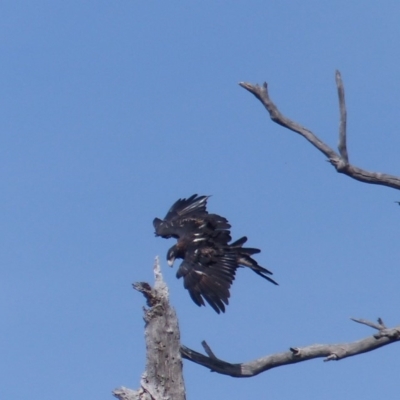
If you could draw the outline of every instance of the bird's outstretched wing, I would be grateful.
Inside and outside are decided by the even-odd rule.
[[[179,243],[171,248],[169,253],[172,259],[179,258],[184,259],[177,272],[177,278],[183,278],[184,282],[184,286],[188,291],[193,301],[200,306],[205,305],[204,300],[206,300],[217,313],[224,312],[230,296],[230,288],[235,278],[236,270],[240,267],[247,267],[253,270],[257,274],[274,284],[278,284],[269,276],[273,273],[261,266],[251,256],[261,251],[259,249],[242,247],[247,240],[247,237],[243,237],[231,244],[222,244],[207,238],[196,241],[196,239],[186,245],[184,252],[179,253]]]
[[[166,215],[164,219],[170,221],[178,217],[179,218],[196,213],[197,214],[207,214],[206,205],[207,207],[207,201],[210,196],[198,196],[196,193],[188,198],[178,199],[171,207]]]
[[[223,230],[227,231],[231,226],[227,219],[216,214],[209,214],[206,209],[208,196],[199,196],[195,194],[186,199],[180,199],[175,202],[170,209],[163,220],[156,218],[152,221],[155,229],[155,235],[165,238],[169,238],[173,237],[177,239],[187,235],[191,235],[195,233],[210,233],[216,230]]]
[[[184,286],[188,291],[193,301],[199,306],[205,305],[204,301],[205,299],[217,313],[225,312],[225,305],[229,305],[229,300],[230,294],[229,290],[234,279],[237,267],[237,258],[235,252],[231,251],[225,251],[215,246],[206,244],[198,248],[194,247],[187,251],[184,260],[181,264],[177,272],[177,278],[183,277],[184,282]]]

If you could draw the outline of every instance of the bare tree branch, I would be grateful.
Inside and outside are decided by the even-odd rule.
[[[380,331],[387,328],[386,327],[383,322],[381,318],[378,319],[378,324],[372,322],[364,319],[349,318],[355,322],[366,325],[370,327],[379,331]]]
[[[351,343],[331,344],[317,344],[304,347],[291,347],[289,351],[270,355],[249,362],[232,364],[218,358],[207,343],[203,340],[202,345],[207,355],[203,355],[180,344],[180,336],[177,318],[174,310],[169,304],[168,288],[163,280],[158,259],[154,265],[155,283],[153,289],[147,282],[134,283],[133,287],[144,295],[150,308],[144,310],[145,332],[147,355],[146,371],[142,374],[141,387],[136,391],[122,387],[114,390],[113,395],[120,400],[163,400],[168,399],[185,400],[185,391],[182,373],[182,362],[181,357],[206,367],[214,372],[235,377],[252,377],[273,368],[323,357],[324,361],[339,360],[374,350],[389,344],[400,341],[400,326],[388,329],[380,317],[376,323],[363,319],[351,318],[355,322],[365,325],[378,331],[375,335]]]
[[[113,392],[114,397],[118,398],[120,400],[152,400],[152,397],[147,393],[142,390],[135,391],[124,387],[120,387],[122,388],[115,389]]]
[[[348,165],[349,161],[347,149],[347,141],[346,137],[347,127],[347,114],[345,102],[344,88],[340,72],[337,70],[335,75],[338,92],[339,104],[340,114],[339,137],[338,149],[341,156],[346,165]]]
[[[185,390],[182,372],[182,361],[180,351],[180,334],[177,317],[174,309],[170,306],[168,289],[162,277],[158,257],[154,265],[155,283],[153,288],[146,282],[134,283],[133,287],[144,295],[150,308],[144,308],[145,335],[147,355],[146,370],[142,376],[140,389],[136,391],[122,387],[113,391],[113,395],[120,400],[163,400],[168,399],[185,400]]]
[[[339,149],[340,155],[319,139],[316,135],[306,128],[284,116],[272,101],[269,96],[267,83],[264,83],[262,87],[241,81],[239,85],[247,90],[260,100],[267,110],[272,121],[280,125],[301,135],[325,155],[330,163],[335,167],[337,171],[359,181],[371,184],[383,185],[400,190],[400,177],[390,175],[381,173],[367,171],[350,164],[347,150],[346,139],[346,121],[347,117],[344,96],[344,89],[341,77],[340,72],[336,70],[336,82],[338,91],[340,112],[339,145]]]
[[[218,359],[213,352],[209,346],[206,341],[202,341],[201,343],[206,353],[209,357],[213,359],[218,360]]]
[[[276,367],[292,364],[316,358],[324,357],[324,361],[339,360],[374,350],[381,347],[395,342],[400,341],[400,326],[389,329],[383,324],[382,320],[378,320],[378,325],[368,321],[360,319],[352,319],[355,321],[366,325],[378,330],[380,332],[373,336],[350,343],[332,344],[316,344],[301,348],[297,347],[291,347],[289,351],[266,356],[249,362],[232,364],[216,358],[214,354],[206,343],[208,353],[212,356],[206,356],[181,345],[181,353],[184,358],[201,365],[221,374],[228,375],[235,377],[251,377]]]

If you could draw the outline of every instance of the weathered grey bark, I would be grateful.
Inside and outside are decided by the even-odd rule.
[[[158,257],[154,265],[155,283],[153,289],[148,283],[142,282],[133,284],[133,287],[145,296],[149,308],[144,308],[145,336],[147,355],[146,369],[141,378],[141,387],[136,391],[122,387],[113,391],[113,395],[121,400],[185,400],[185,390],[182,369],[182,361],[180,351],[180,332],[177,317],[174,309],[170,306],[168,289],[162,277]]]
[[[391,329],[387,329],[380,318],[377,325],[368,321],[357,319],[352,320],[369,326],[378,330],[378,333],[370,337],[355,342],[336,344],[316,344],[301,348],[293,347],[289,351],[266,356],[249,362],[233,364],[224,361],[217,358],[206,343],[201,342],[208,356],[201,354],[182,345],[181,351],[183,358],[187,359],[203,366],[210,368],[211,371],[235,377],[251,377],[276,367],[292,364],[316,358],[325,357],[324,361],[339,360],[374,350],[378,348],[395,342],[400,341],[400,326]]]
[[[272,101],[269,96],[267,83],[264,83],[262,87],[244,82],[238,84],[253,94],[264,105],[273,121],[278,124],[301,135],[306,139],[326,156],[328,157],[328,161],[335,167],[338,172],[365,183],[383,185],[400,190],[400,178],[396,176],[380,173],[367,171],[350,164],[347,150],[346,137],[346,120],[347,118],[343,85],[340,72],[336,70],[336,83],[338,91],[340,113],[339,142],[338,146],[340,155],[338,154],[308,129],[293,121],[283,115]]]

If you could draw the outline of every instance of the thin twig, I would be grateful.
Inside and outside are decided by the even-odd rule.
[[[345,100],[344,88],[340,72],[337,70],[335,75],[339,101],[340,118],[339,131],[339,141],[338,146],[339,152],[346,166],[349,164],[349,159],[347,149],[346,129],[347,125],[347,113],[346,109]]]
[[[378,324],[372,322],[364,319],[350,318],[352,321],[369,326],[370,327],[379,331],[386,328],[383,324],[383,322],[379,317],[378,322]]]
[[[211,358],[216,360],[218,359],[213,352],[205,340],[204,339],[201,343],[207,355]]]

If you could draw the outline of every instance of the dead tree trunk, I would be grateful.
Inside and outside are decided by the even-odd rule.
[[[177,317],[175,311],[169,304],[169,294],[167,286],[163,280],[158,259],[157,257],[154,268],[155,282],[153,289],[148,283],[142,282],[133,284],[133,287],[145,296],[149,308],[144,308],[145,336],[147,355],[146,369],[141,378],[141,387],[136,391],[122,387],[113,391],[113,395],[121,400],[185,400],[185,390],[182,369],[182,361],[180,351],[180,334]]]

